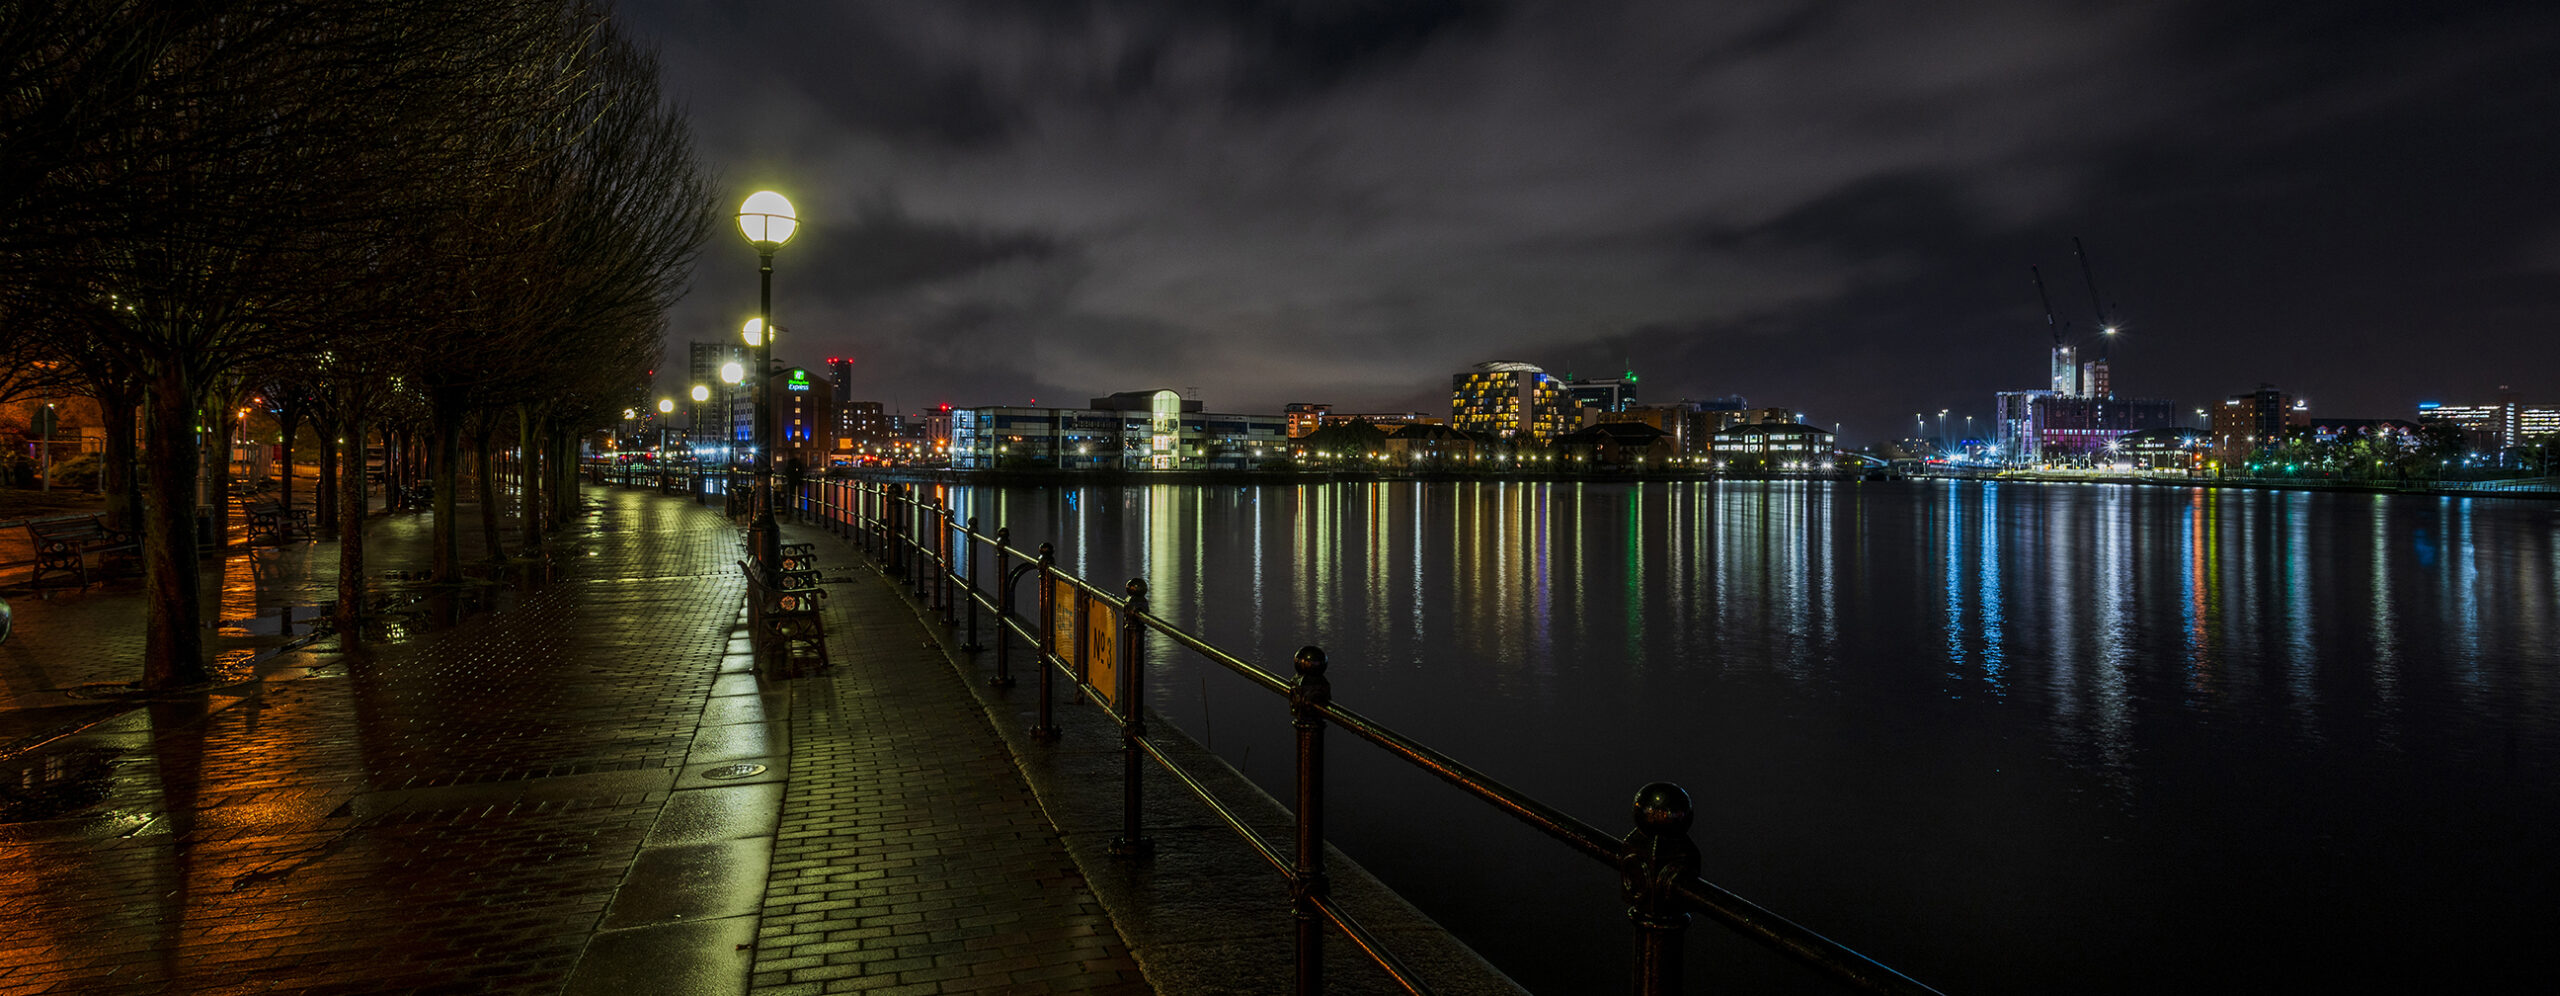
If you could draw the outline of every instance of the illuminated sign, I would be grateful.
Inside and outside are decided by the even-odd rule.
[[[787,381],[785,386],[787,391],[804,392],[812,390],[812,383],[806,370],[796,368],[789,372]]]

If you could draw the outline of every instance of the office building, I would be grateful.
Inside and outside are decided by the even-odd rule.
[[[1450,425],[1461,430],[1486,433],[1501,439],[1546,442],[1568,430],[1572,404],[1560,380],[1534,365],[1509,360],[1476,364],[1471,370],[1453,375]]]
[[[1247,469],[1287,452],[1287,422],[1284,416],[1208,413],[1199,401],[1187,400],[1170,390],[1121,392],[1093,400],[1083,409],[989,406],[951,411],[949,421],[949,451],[952,467],[965,469],[1050,468],[1077,470]]]

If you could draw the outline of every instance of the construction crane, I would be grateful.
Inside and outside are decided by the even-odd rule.
[[[2091,296],[2093,309],[2101,331],[2101,354],[2099,358],[2102,362],[2108,359],[2110,342],[2119,329],[2108,317],[2106,307],[2102,304],[2088,256],[2080,238],[2075,236],[2073,240],[2075,252],[2080,264]]]

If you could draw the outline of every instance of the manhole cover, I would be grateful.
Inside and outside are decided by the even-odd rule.
[[[714,767],[703,772],[702,776],[707,779],[724,780],[750,777],[767,771],[766,765],[754,763],[738,763]]]

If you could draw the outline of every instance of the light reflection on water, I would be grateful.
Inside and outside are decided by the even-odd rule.
[[[1052,538],[1065,565],[1110,590],[1134,573],[1154,586],[1156,611],[1279,673],[1302,643],[1326,647],[1339,699],[1603,827],[1620,827],[1633,788],[1656,778],[1682,782],[1698,800],[1709,877],[1955,992],[2235,990],[2255,985],[2440,988],[2515,960],[2560,880],[2546,839],[2555,804],[2555,508],[2517,502],[2104,486],[1388,482],[1327,485],[1020,490],[985,496],[1025,550]],[[1334,788],[1338,841],[1542,992],[1614,987],[1626,933],[1610,876],[1482,814],[1435,786],[1354,754]],[[1149,700],[1278,794],[1287,794],[1285,707],[1159,649],[1150,653]],[[1694,975],[1760,988],[1791,974],[1700,939]]]

